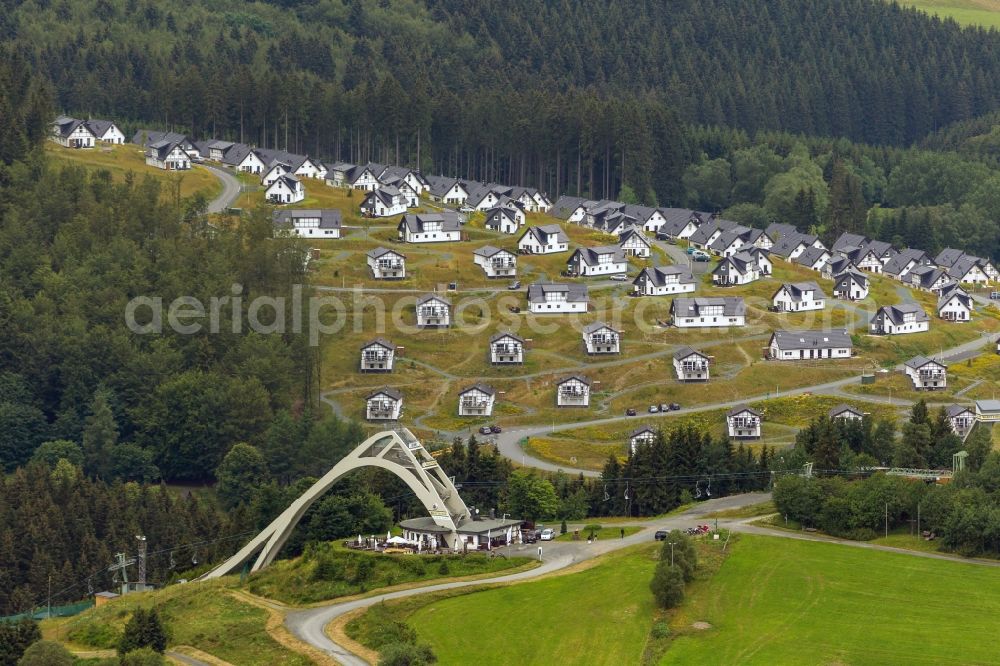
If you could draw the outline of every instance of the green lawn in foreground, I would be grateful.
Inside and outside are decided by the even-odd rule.
[[[579,573],[445,599],[421,609],[408,618],[408,624],[416,629],[420,641],[431,644],[441,664],[475,664],[482,666],[493,664],[578,664],[615,666],[640,663],[654,613],[653,600],[648,588],[658,551],[657,544],[652,544],[612,555],[597,566]]]
[[[986,664],[998,662],[996,645],[982,638],[995,633],[1000,605],[1000,569],[827,544],[763,537],[743,536],[710,584],[696,585],[682,609],[671,619],[672,630],[678,635],[659,663],[664,664]],[[692,622],[707,621],[714,628],[704,631],[690,629]]]

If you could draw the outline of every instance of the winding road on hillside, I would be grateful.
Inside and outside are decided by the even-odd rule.
[[[214,214],[221,213],[232,206],[239,196],[241,191],[241,185],[237,178],[230,172],[222,168],[205,165],[198,165],[209,171],[219,179],[223,187],[222,191],[216,198],[209,202],[207,212]]]
[[[641,525],[645,529],[623,539],[600,540],[590,544],[582,542],[547,542],[516,547],[515,555],[535,557],[541,547],[543,564],[533,569],[486,579],[458,581],[402,590],[360,599],[289,612],[285,619],[285,625],[293,635],[336,659],[347,666],[367,666],[368,662],[332,640],[325,632],[325,627],[332,621],[349,612],[386,601],[433,592],[487,584],[517,582],[533,579],[622,548],[652,541],[652,530],[667,529],[683,529],[704,520],[707,514],[718,511],[736,509],[766,501],[770,498],[770,493],[750,493],[705,501],[679,514],[647,521],[637,520],[629,525]],[[729,523],[719,520],[719,526],[723,527]]]
[[[536,458],[526,453],[520,443],[521,439],[562,431],[592,426],[611,425],[629,421],[641,426],[651,419],[667,419],[677,416],[734,407],[738,405],[768,399],[787,397],[808,393],[830,395],[843,395],[843,387],[860,382],[858,375],[847,378],[822,384],[744,397],[740,399],[690,407],[674,411],[646,414],[641,417],[616,416],[586,421],[506,429],[494,437],[497,448],[502,455],[523,465],[550,471],[561,471],[565,473],[593,477],[599,476],[598,472],[559,465]],[[984,336],[944,351],[937,357],[946,361],[962,360],[979,354],[988,338]],[[879,398],[874,401],[905,407],[911,404],[908,400]],[[901,364],[896,370],[903,369]],[[866,400],[873,398],[865,395]]]

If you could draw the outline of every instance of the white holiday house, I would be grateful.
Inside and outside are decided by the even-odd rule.
[[[667,266],[663,267],[647,267],[642,270],[633,282],[633,293],[638,296],[654,296],[693,292],[696,288],[697,282],[689,269],[676,266]]]
[[[524,360],[524,352],[525,340],[521,337],[515,334],[508,332],[503,332],[494,335],[490,339],[490,360],[491,364],[522,364]]]
[[[835,284],[833,292],[835,298],[855,301],[867,298],[869,293],[869,280],[867,276],[857,271],[849,270],[834,277]]]
[[[744,405],[740,405],[728,411],[726,414],[728,436],[733,439],[759,439],[761,436],[762,413],[757,410]]]
[[[937,316],[942,319],[955,322],[970,322],[973,309],[973,300],[965,290],[956,283],[952,283],[941,290],[937,305]]]
[[[657,431],[649,425],[644,425],[632,431],[629,436],[629,445],[630,451],[633,455],[639,447],[644,444],[649,444],[656,440]]]
[[[406,276],[405,265],[405,256],[393,250],[381,247],[372,250],[367,253],[367,262],[372,274],[375,279],[404,279]]]
[[[972,409],[958,404],[954,404],[946,408],[946,413],[950,426],[954,433],[964,441],[977,422],[976,414]]]
[[[798,312],[816,310],[822,310],[825,306],[825,295],[816,283],[810,281],[806,282],[788,283],[782,284],[772,297],[772,305],[775,310],[782,312]]]
[[[101,119],[91,119],[86,121],[87,126],[93,134],[97,141],[104,143],[119,145],[125,143],[125,137],[123,133],[114,121]]]
[[[595,322],[584,327],[582,333],[585,349],[588,354],[615,354],[620,353],[621,336],[619,331],[613,329],[604,322]]]
[[[305,197],[305,191],[301,181],[297,177],[287,174],[277,178],[272,184],[265,189],[265,197],[267,201],[274,204],[283,205],[301,202]]]
[[[443,211],[438,213],[427,213],[407,214],[403,216],[397,228],[399,239],[404,242],[416,243],[453,242],[461,240],[461,230],[458,215],[452,211]]]
[[[426,294],[418,299],[416,305],[416,314],[417,326],[422,327],[450,327],[451,302],[448,299],[436,294]]]
[[[562,252],[568,250],[569,239],[558,224],[551,224],[535,227],[528,227],[518,240],[518,249],[521,253],[530,254],[546,254]]]
[[[937,390],[947,388],[947,366],[940,362],[919,355],[905,362],[904,367],[904,373],[910,377],[916,390]]]
[[[335,239],[340,238],[342,220],[340,211],[335,209],[285,209],[273,211],[273,221],[277,233],[290,234],[305,238]]]
[[[740,327],[745,325],[746,308],[742,297],[679,297],[673,299],[670,310],[673,325],[680,328],[699,327]]]
[[[507,250],[488,245],[477,249],[473,253],[474,263],[482,268],[488,278],[512,277],[516,275],[517,269],[517,255]]]
[[[767,252],[753,247],[751,250],[739,252],[722,260],[712,272],[713,283],[720,286],[730,286],[748,284],[757,280],[771,273],[772,264]]]
[[[441,176],[429,176],[425,178],[427,179],[429,186],[426,193],[431,200],[452,205],[461,205],[465,203],[468,198],[468,193],[460,180],[453,178],[448,178]]]
[[[591,381],[587,378],[581,375],[572,375],[559,380],[556,385],[557,389],[557,407],[588,407],[591,389]]]
[[[52,124],[50,138],[58,144],[68,148],[94,148],[96,137],[85,121],[60,115]]]
[[[403,397],[401,392],[395,388],[384,386],[373,391],[366,396],[366,419],[370,421],[394,421],[400,418],[403,406]]]
[[[458,416],[491,416],[496,398],[496,390],[489,386],[481,383],[478,383],[462,390],[459,394]]]
[[[586,285],[576,284],[548,283],[533,283],[528,286],[527,297],[529,311],[536,314],[558,314],[587,312],[589,303],[589,295]]]
[[[844,359],[851,358],[853,351],[853,344],[849,334],[845,329],[837,329],[825,331],[795,331],[777,330],[773,332],[768,345],[768,357],[774,360]]]
[[[673,364],[677,379],[682,382],[690,382],[695,381],[699,382],[708,381],[710,377],[710,357],[690,347],[685,346],[677,350],[673,356]]]
[[[929,330],[929,317],[923,309],[916,303],[902,303],[900,304],[880,307],[870,323],[870,332],[874,335],[892,335],[922,332]]]
[[[841,404],[828,411],[828,417],[832,420],[861,420],[864,418],[864,414],[860,410],[846,404]]]
[[[145,155],[145,161],[147,165],[166,170],[189,170],[191,166],[191,157],[178,142],[166,141],[160,141],[152,144],[147,148]]]
[[[371,218],[390,217],[406,213],[407,201],[398,188],[393,186],[383,185],[367,194],[361,204],[360,209],[363,216]]]
[[[525,218],[524,213],[520,209],[501,206],[486,211],[485,224],[485,228],[505,234],[515,234],[525,222]]]
[[[639,228],[628,228],[619,235],[619,246],[626,257],[631,256],[642,258],[649,258],[651,255],[651,246],[649,241]]]
[[[572,253],[567,264],[567,273],[571,276],[589,277],[594,276],[603,276],[627,272],[627,262],[621,248],[615,245],[597,247],[579,248]]]
[[[396,347],[392,342],[384,338],[378,337],[365,344],[360,348],[360,369],[361,373],[374,372],[392,372]]]

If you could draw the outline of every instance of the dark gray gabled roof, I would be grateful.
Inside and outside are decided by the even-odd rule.
[[[504,252],[513,255],[512,251],[490,245],[487,245],[474,250],[473,254],[486,257],[492,257],[499,253]]]
[[[380,394],[383,394],[397,401],[403,398],[401,391],[393,387],[384,386],[374,390],[368,394],[365,399],[369,399],[375,397]]]
[[[619,332],[603,321],[597,321],[583,327],[582,332],[587,335],[591,334],[600,330],[606,329],[614,333],[618,334]]]
[[[957,279],[963,278],[974,268],[980,268],[980,259],[977,257],[966,255],[956,260],[952,266],[947,269],[948,275]]]
[[[953,248],[944,248],[934,259],[934,264],[948,268],[949,268],[955,264],[960,259],[964,256],[966,256],[962,250]]]
[[[558,224],[550,224],[536,227],[530,227],[519,237],[518,241],[522,240],[526,235],[530,234],[540,244],[547,244],[548,236],[555,235],[558,243],[569,243],[568,237]]]
[[[929,317],[922,307],[916,303],[900,303],[900,304],[884,306],[877,311],[875,317],[877,318],[880,314],[884,313],[885,317],[898,325],[903,323],[906,315],[914,315],[915,322],[922,322],[929,321]]]
[[[773,332],[771,342],[776,342],[779,348],[783,350],[797,350],[819,348],[853,348],[853,344],[849,333],[844,328],[824,331],[800,331],[778,330]]]
[[[565,195],[558,198],[549,211],[549,215],[566,221],[579,207],[587,202],[586,198],[567,196]]]
[[[797,228],[792,224],[775,222],[770,224],[766,228],[766,232],[771,239],[776,242],[781,238],[793,234],[798,234],[799,232]]]
[[[494,217],[499,215],[516,224],[518,223],[517,216],[517,211],[505,206],[496,206],[485,211],[485,227],[491,228],[500,226],[501,220],[494,221]]]
[[[390,350],[396,350],[396,345],[387,339],[382,337],[377,337],[362,345],[361,348],[363,350],[373,346],[380,346]]]
[[[438,301],[444,304],[450,308],[452,304],[450,300],[444,296],[434,293],[428,293],[418,298],[416,302],[418,306],[431,301]]]
[[[971,297],[961,286],[954,282],[949,284],[942,289],[936,306],[939,311],[953,299],[957,299],[967,308],[973,310],[973,301]]]
[[[834,277],[835,283],[835,290],[847,289],[849,281],[853,281],[863,288],[868,288],[868,277],[859,271],[849,270],[839,274]]]
[[[702,309],[708,307],[723,306],[723,316],[732,317],[745,315],[746,309],[743,297],[678,297],[673,299],[671,306],[671,312],[676,316],[700,316]]]
[[[682,360],[691,356],[694,355],[707,359],[707,355],[689,346],[683,346],[675,351],[672,358],[676,360]]]
[[[857,272],[857,268],[848,257],[838,254],[834,254],[827,262],[823,269],[824,273],[828,271],[836,276],[847,272]]]
[[[523,345],[525,341],[522,337],[514,333],[510,332],[500,332],[490,337],[490,345],[506,337],[508,337],[522,344]]]
[[[155,144],[163,141],[177,143],[188,143],[189,141],[185,135],[174,132],[157,131],[145,129],[140,129],[133,137],[131,142],[148,148]],[[142,141],[145,136],[145,142]]]
[[[921,265],[913,268],[910,272],[908,276],[910,280],[915,279],[919,282],[919,286],[926,289],[930,289],[939,281],[944,278],[948,277],[948,273],[945,269],[930,265]]]
[[[744,404],[740,404],[726,412],[726,416],[729,417],[735,416],[739,414],[744,412],[748,412],[758,417],[762,416],[761,412]]]
[[[974,415],[975,411],[971,408],[966,406],[956,404],[952,404],[946,408],[946,415],[950,418],[954,418],[964,413],[969,413]]]
[[[644,425],[632,431],[629,436],[631,440],[637,436],[648,432],[654,435],[657,435],[657,430],[649,425]]]
[[[598,265],[600,255],[609,254],[613,257],[612,261],[618,263],[625,261],[624,251],[619,245],[611,245],[609,246],[589,247],[585,248],[581,247],[574,251],[568,262],[573,262],[577,257],[585,263],[591,266]]]
[[[829,252],[823,248],[809,247],[800,254],[794,261],[797,264],[808,267],[812,267],[825,256],[829,256]]]
[[[341,211],[337,209],[284,209],[274,211],[272,215],[273,221],[276,225],[294,223],[295,220],[303,218],[319,218],[319,228],[324,229],[333,229],[340,228],[342,223],[342,218]]]
[[[834,242],[832,250],[839,251],[849,247],[859,247],[870,241],[867,237],[863,235],[845,232]]]
[[[814,295],[813,300],[825,299],[826,297],[821,288],[814,282],[810,281],[805,282],[787,283],[782,284],[772,296],[772,300],[779,293],[784,290],[789,296],[792,301],[799,302],[803,300],[805,292],[812,291]]]
[[[153,143],[148,146],[148,150],[156,155],[158,160],[162,161],[167,158],[174,149],[180,147],[182,151],[184,150],[180,142],[163,140]]]
[[[432,222],[439,222],[441,225],[441,232],[459,231],[461,225],[457,214],[453,211],[443,211],[438,213],[412,213],[404,214],[398,226],[401,230],[404,226],[412,233],[423,233],[425,225]]]
[[[401,253],[395,250],[382,247],[378,247],[371,250],[367,252],[367,257],[378,258],[386,254],[394,254],[403,258],[406,256]]]
[[[652,267],[644,268],[639,274],[634,282],[637,283],[642,275],[646,275],[649,280],[656,286],[665,286],[667,277],[673,275],[677,275],[677,282],[681,284],[694,284],[696,282],[690,270],[679,266],[671,265],[672,266]]]
[[[888,261],[885,265],[883,270],[886,274],[898,276],[904,271],[909,263],[913,262],[917,264],[924,263],[929,263],[925,251],[908,248],[902,250]]]
[[[381,185],[377,188],[369,192],[362,203],[362,207],[374,207],[376,201],[380,202],[385,206],[390,208],[393,204],[395,198],[400,196],[400,191],[396,187],[389,185]]]
[[[749,252],[742,250],[731,256],[724,258],[712,271],[713,274],[733,274],[734,272],[740,274],[745,274],[751,271],[757,264],[756,258]]]
[[[85,122],[85,124],[90,131],[98,138],[102,137],[112,126],[117,127],[114,121],[103,119],[90,119]]]
[[[828,418],[836,418],[838,415],[849,412],[860,416],[864,416],[863,412],[852,406],[842,403],[831,409],[828,413]]]
[[[944,363],[919,355],[905,361],[904,365],[912,369],[919,369],[929,364],[934,364],[943,367],[947,367]]]
[[[783,236],[774,244],[770,250],[771,254],[787,259],[800,245],[811,246],[817,241],[817,237],[813,235],[798,233],[794,235]]]
[[[534,283],[528,285],[527,292],[527,298],[529,302],[535,302],[542,303],[546,302],[545,294],[549,293],[558,292],[566,293],[566,302],[587,302],[589,298],[587,286],[582,284],[546,283]]]
[[[579,374],[573,374],[568,376],[563,377],[556,382],[557,386],[563,384],[573,380],[577,380],[586,385],[589,386],[591,385],[591,380],[583,375]]]
[[[496,394],[496,390],[492,387],[483,383],[476,383],[459,391],[459,395],[461,395],[476,390],[483,392],[489,396],[493,396]]]

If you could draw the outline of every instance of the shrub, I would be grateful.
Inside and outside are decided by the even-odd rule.
[[[120,642],[118,646],[118,655],[124,655],[144,647],[148,647],[161,654],[166,650],[168,639],[167,633],[155,609],[146,610],[139,607],[134,613],[126,625]]]
[[[683,601],[685,586],[684,577],[679,567],[670,565],[669,560],[661,560],[656,566],[650,587],[657,605],[661,608],[667,609],[676,607]]]
[[[17,662],[17,666],[72,666],[75,660],[73,656],[67,649],[57,642],[45,640],[39,640],[28,647]]]
[[[132,651],[120,658],[119,666],[165,666],[167,662],[163,656],[152,649],[147,647]]]
[[[560,534],[566,534],[568,530],[567,523],[565,519],[564,518],[561,522],[560,527]]]
[[[26,618],[16,621],[0,621],[0,664],[14,664],[31,644],[41,639],[41,633],[37,623],[31,619]]]
[[[438,567],[438,573],[442,575],[446,575],[450,573],[450,568],[447,559],[442,558],[442,559]]]
[[[661,621],[654,624],[652,631],[653,638],[658,639],[664,639],[670,636],[670,632],[669,625],[665,622]]]
[[[385,646],[380,652],[378,666],[423,666],[429,664],[433,664],[437,662],[436,656],[428,645],[407,643],[393,643]]]

